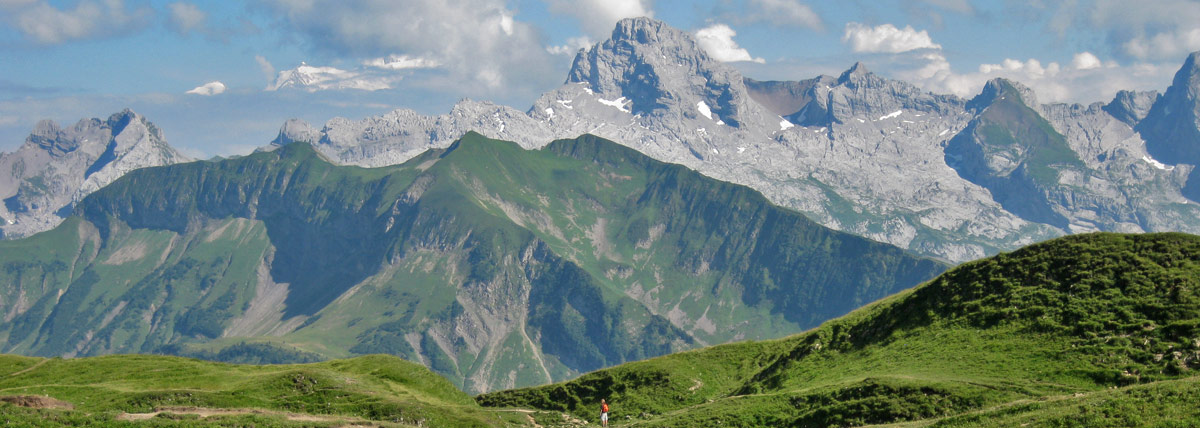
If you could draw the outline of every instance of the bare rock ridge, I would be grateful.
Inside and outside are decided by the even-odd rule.
[[[424,116],[407,109],[356,121],[336,117],[317,130],[288,122],[279,142],[296,141],[301,134],[331,159],[348,164],[378,166],[398,163],[432,147],[444,147],[469,130],[534,149],[552,140],[590,133],[619,142],[659,160],[683,164],[710,176],[755,188],[777,203],[798,210],[825,225],[952,261],[965,261],[1054,236],[1085,231],[1200,231],[1200,210],[1192,200],[1200,199],[1200,185],[1186,186],[1200,159],[1200,104],[1192,94],[1200,91],[1195,55],[1190,57],[1167,92],[1122,92],[1106,105],[1040,104],[1035,93],[1017,82],[993,80],[972,100],[928,92],[908,83],[879,76],[859,62],[840,75],[790,82],[756,82],[708,56],[691,35],[650,19],[638,18],[619,22],[609,38],[578,54],[563,86],[543,94],[527,111],[470,100],[459,103],[446,115]]]
[[[470,130],[534,149],[554,140],[589,133],[611,139],[662,161],[683,164],[712,177],[754,187],[776,203],[796,209],[825,225],[953,261],[964,261],[1057,235],[1087,231],[1200,231],[1200,176],[1195,165],[1200,164],[1200,75],[1196,53],[1189,57],[1165,93],[1121,91],[1106,105],[1039,104],[1034,92],[1014,81],[992,81],[972,100],[927,92],[906,82],[883,78],[858,62],[837,77],[825,76],[794,82],[762,82],[749,79],[705,53],[690,34],[647,18],[619,21],[610,38],[578,54],[563,86],[543,94],[526,112],[487,102],[463,100],[444,115],[427,116],[405,109],[359,120],[334,118],[318,128],[299,120],[289,120],[265,151],[295,141],[309,142],[326,157],[342,164],[377,166],[398,164],[431,148],[443,148]],[[66,130],[51,122],[40,123],[19,151],[0,156],[0,198],[0,232],[9,239],[45,230],[58,223],[75,201],[132,169],[187,160],[166,144],[158,130],[142,117],[127,111],[104,120],[85,120]]]
[[[73,206],[86,195],[108,184],[128,172],[139,168],[172,164],[192,160],[170,146],[158,128],[139,114],[127,109],[105,119],[83,119],[68,129],[48,120],[39,122],[24,144],[14,152],[0,154],[0,198],[5,202],[0,208],[0,234],[5,238],[17,238],[50,229],[71,213]]]

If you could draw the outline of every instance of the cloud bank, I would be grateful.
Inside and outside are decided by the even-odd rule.
[[[219,81],[212,81],[185,92],[187,94],[192,94],[206,96],[218,95],[226,91],[226,85]]]
[[[0,9],[3,13],[1,18],[28,40],[42,45],[55,45],[71,41],[107,37],[125,33],[144,27],[153,12],[146,8],[127,9],[122,0],[107,0],[102,2],[83,0],[75,4],[75,8],[67,9],[59,8],[44,0],[9,0],[0,2]]]
[[[724,24],[715,24],[699,30],[695,34],[698,43],[710,56],[719,61],[725,62],[748,61],[759,63],[764,63],[765,59],[752,57],[746,49],[740,47],[732,40],[736,33],[733,29]]]

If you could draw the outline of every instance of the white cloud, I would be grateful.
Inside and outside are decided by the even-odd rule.
[[[44,0],[0,1],[0,10],[4,11],[3,18],[26,38],[40,44],[59,44],[74,40],[113,36],[143,27],[151,12],[145,8],[130,10],[126,8],[122,0],[106,0],[102,2],[84,0],[76,3],[74,8],[69,10],[58,8]]]
[[[1074,102],[1087,103],[1110,100],[1118,90],[1127,89],[1134,90],[1165,89],[1158,86],[1159,82],[1167,82],[1174,69],[1169,67],[1140,64],[1121,66],[1112,61],[1104,62],[1087,51],[1076,54],[1070,64],[1065,66],[1055,62],[1044,63],[1037,59],[1020,60],[1009,58],[995,64],[981,64],[975,72],[955,73],[941,51],[918,54],[913,53],[909,67],[894,71],[898,78],[910,81],[930,91],[942,93],[949,93],[968,98],[977,95],[987,81],[994,78],[1001,77],[1019,82],[1034,90],[1040,102]]]
[[[796,0],[750,0],[747,8],[748,12],[745,18],[749,20],[766,22],[775,26],[784,27],[788,26],[822,30],[824,26],[822,19],[808,6]]]
[[[206,96],[210,96],[220,94],[226,91],[226,85],[219,81],[212,81],[185,92],[187,94],[192,94]]]
[[[612,32],[617,22],[623,18],[643,17],[653,17],[653,10],[648,6],[648,1],[638,0],[547,0],[550,10],[555,13],[569,15],[578,19],[585,32],[592,37],[602,38]]]
[[[1072,67],[1079,70],[1085,70],[1099,68],[1103,65],[1101,62],[1094,54],[1084,51],[1086,52],[1081,52],[1075,55],[1072,61]]]
[[[1050,2],[1040,5],[1039,16],[1049,16],[1047,28],[1062,37],[1070,33],[1099,34],[1097,38],[1107,43],[1111,52],[1122,55],[1125,59],[1143,61],[1179,61],[1191,51],[1200,50],[1200,3],[1194,0],[1156,0],[1148,2],[1132,2],[1124,0],[1092,0],[1085,2],[1072,1]]]
[[[445,75],[431,85],[447,87],[462,93],[499,93],[527,87],[534,81],[539,88],[558,79],[548,73],[554,69],[551,56],[542,45],[538,31],[526,23],[514,19],[514,14],[503,0],[419,0],[400,2],[379,0],[360,2],[350,7],[339,0],[274,0],[267,3],[277,15],[284,29],[294,31],[312,46],[337,58],[358,62],[395,54],[437,62]]]
[[[425,58],[411,57],[404,55],[389,55],[388,57],[374,58],[361,62],[364,66],[384,69],[389,70],[398,70],[422,68],[434,68],[440,65],[437,61]]]
[[[579,50],[590,48],[594,43],[589,37],[585,36],[568,38],[566,44],[558,46],[552,46],[547,48],[548,52],[555,55],[565,55],[574,56]]]
[[[270,82],[276,77],[275,68],[266,58],[260,55],[256,55],[255,59],[262,73],[267,81]]]
[[[891,24],[885,24],[873,27],[868,26],[855,22],[846,23],[845,30],[842,41],[850,44],[852,51],[859,53],[898,53],[921,49],[941,49],[941,46],[932,42],[931,38],[925,30],[917,32],[910,25],[900,29]]]
[[[724,24],[715,24],[699,30],[695,34],[697,41],[706,52],[715,59],[722,62],[749,61],[760,63],[766,62],[761,58],[753,58],[746,49],[740,47],[732,40],[736,33],[733,29]]]
[[[1193,51],[1200,50],[1200,28],[1192,28],[1190,29],[1181,29],[1174,31],[1165,31],[1149,37],[1143,36],[1134,37],[1122,45],[1123,51],[1129,55],[1141,59],[1154,58],[1152,59],[1182,57]]]
[[[193,4],[185,2],[177,2],[168,4],[167,8],[169,12],[168,23],[173,30],[181,34],[187,34],[191,32],[202,28],[207,18],[207,13],[201,10]]]

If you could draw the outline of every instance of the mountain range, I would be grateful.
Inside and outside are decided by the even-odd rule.
[[[541,96],[527,111],[471,100],[460,102],[446,115],[426,116],[404,109],[360,120],[334,118],[318,128],[294,119],[283,126],[275,144],[307,140],[336,162],[366,166],[397,164],[431,147],[446,147],[468,130],[535,148],[553,140],[589,133],[611,139],[659,160],[686,165],[714,178],[751,186],[778,204],[801,211],[821,224],[954,262],[962,262],[1056,236],[1089,231],[1200,231],[1200,207],[1187,196],[1200,191],[1188,181],[1200,159],[1189,147],[1196,147],[1198,93],[1196,54],[1189,57],[1166,93],[1121,91],[1111,102],[1087,105],[1041,104],[1032,91],[1015,81],[995,79],[972,99],[930,93],[906,82],[883,78],[856,64],[842,74],[799,81],[755,81],[707,55],[691,35],[649,18],[619,21],[610,38],[578,53],[564,85]]]
[[[67,357],[124,353],[216,353],[247,340],[290,346],[319,359],[386,352],[425,364],[466,390],[476,392],[562,380],[599,368],[699,346],[792,334],[933,277],[946,266],[892,246],[822,227],[796,212],[772,205],[757,191],[702,176],[684,167],[655,161],[629,148],[591,136],[556,141],[536,151],[469,133],[446,149],[432,149],[398,166],[366,168],[330,164],[308,144],[296,143],[246,157],[140,169],[85,197],[61,226],[26,239],[0,242],[0,314],[0,350],[10,353]]]
[[[802,212],[821,224],[952,262],[962,262],[1056,236],[1089,231],[1145,232],[1158,231],[1200,232],[1200,185],[1194,185],[1200,151],[1194,150],[1200,134],[1200,78],[1195,55],[1190,55],[1165,93],[1119,91],[1111,102],[1087,105],[1041,104],[1031,90],[1014,81],[995,79],[972,99],[930,93],[906,82],[884,78],[856,63],[842,74],[797,81],[757,81],[708,56],[691,35],[649,18],[619,21],[610,38],[578,53],[563,85],[544,94],[525,111],[486,102],[463,100],[446,115],[426,116],[404,109],[359,120],[333,118],[318,129],[298,119],[286,122],[268,149],[296,141],[309,142],[335,163],[371,167],[399,164],[431,148],[446,148],[468,131],[515,142],[526,148],[538,148],[551,141],[589,133],[613,140],[661,161],[685,165],[715,178],[752,187],[776,203]],[[46,180],[15,171],[5,193],[12,202],[0,215],[15,224],[0,227],[10,239],[47,229],[63,218],[53,213],[100,186],[38,186]],[[20,152],[6,157],[52,156],[56,149],[31,142],[59,132],[41,124]],[[136,167],[163,164],[185,159],[176,152],[99,175],[107,179]],[[26,193],[52,195],[52,201],[30,202],[28,196],[13,197],[23,185]],[[68,169],[82,177],[99,153]],[[320,80],[295,78],[287,84],[301,89]]]

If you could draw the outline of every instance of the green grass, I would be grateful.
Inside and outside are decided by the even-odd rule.
[[[286,419],[288,414],[320,416],[314,423],[325,426],[337,426],[348,422],[365,421],[393,426],[503,426],[526,423],[518,414],[485,410],[443,378],[418,365],[392,357],[371,356],[312,364],[260,366],[222,364],[175,357],[124,355],[64,360],[0,355],[0,396],[34,395],[51,397],[71,403],[75,409],[30,409],[0,404],[0,415],[9,420],[53,426],[91,425],[176,426],[216,425],[309,426],[313,423]],[[131,423],[116,419],[123,413],[146,413],[164,409],[177,416],[161,415],[147,422]],[[207,419],[191,414],[194,409],[241,409],[245,414],[220,415]]]
[[[633,363],[591,373],[566,383],[480,395],[477,400],[486,406],[516,406],[568,412],[580,418],[592,417],[600,397],[610,400],[617,421],[632,426],[844,426],[912,422],[992,426],[991,413],[1067,426],[1100,422],[1119,427],[1121,420],[1170,425],[1162,413],[1193,421],[1200,413],[1195,406],[1181,406],[1196,390],[1192,376],[1200,364],[1200,237],[1181,234],[1118,235],[1090,234],[1057,239],[960,266],[919,287],[884,299],[805,333],[780,340],[732,344]],[[1103,419],[1080,404],[1029,405],[1076,394],[1090,398]],[[1161,394],[1165,404],[1151,404]]]

